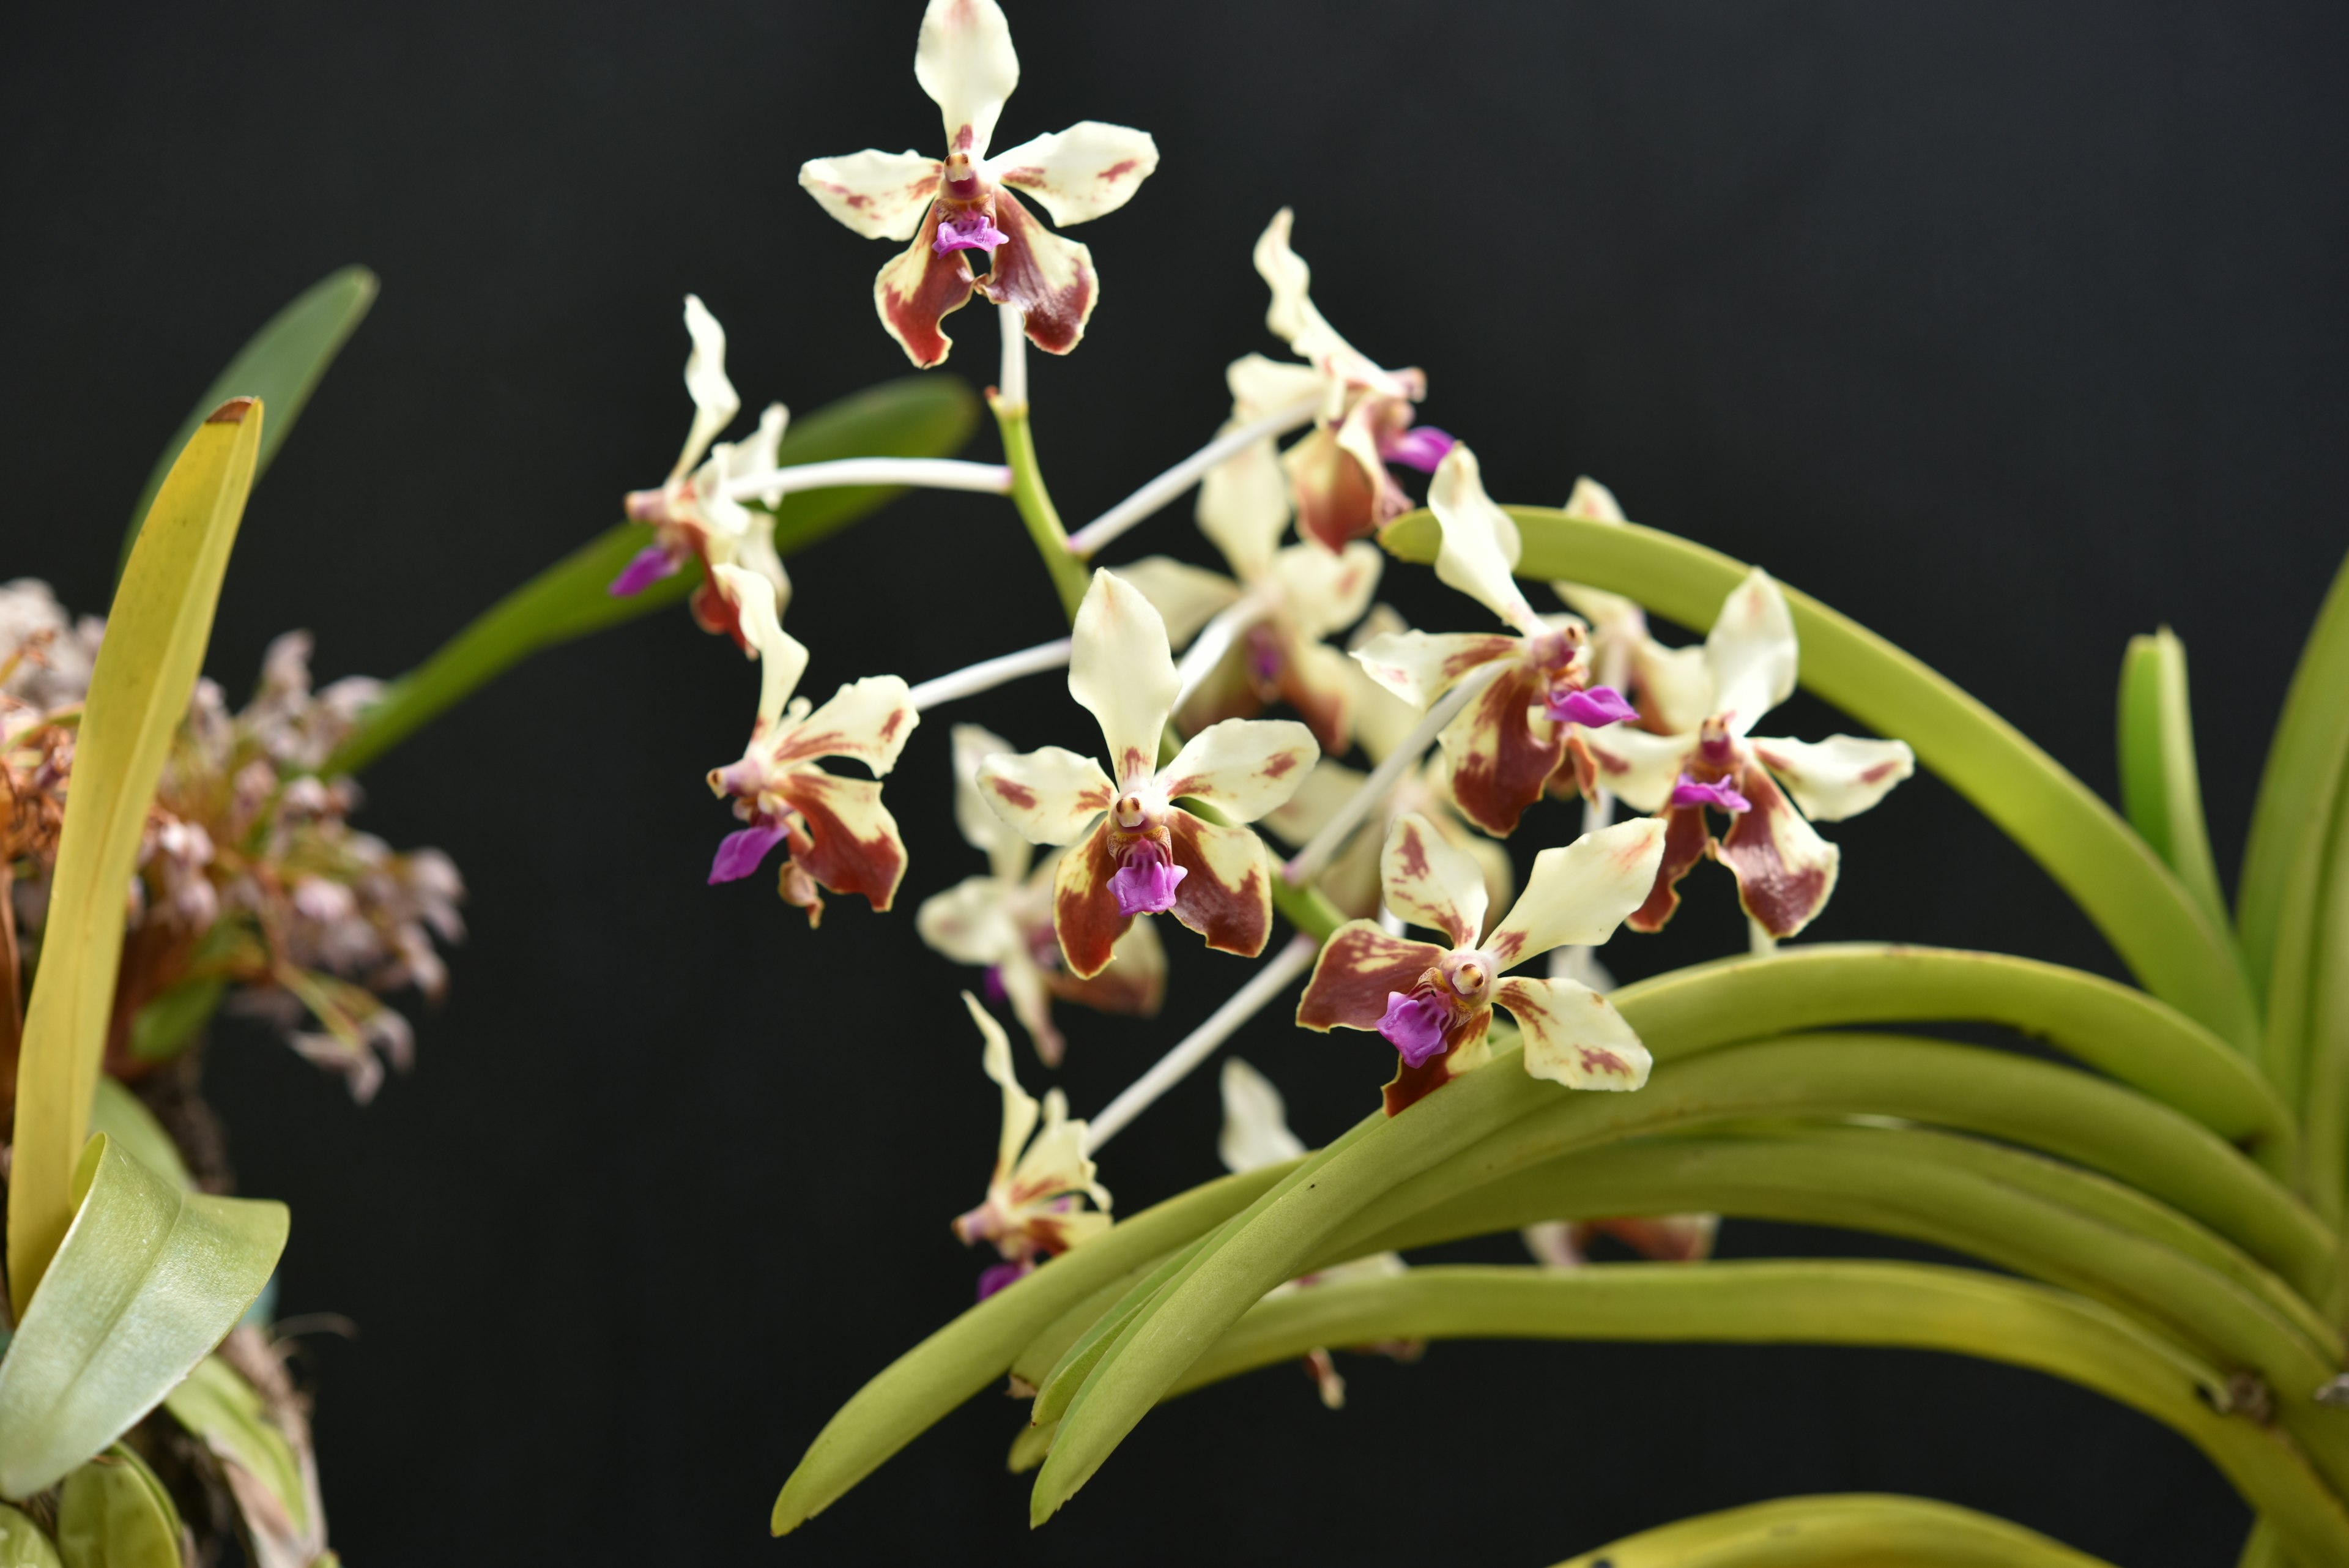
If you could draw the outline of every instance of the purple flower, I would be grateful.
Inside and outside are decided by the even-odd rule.
[[[1164,847],[1147,839],[1128,852],[1122,868],[1108,880],[1123,916],[1164,913],[1174,906],[1177,887],[1188,874],[1187,868],[1170,864]]]
[[[1034,1271],[1036,1264],[1032,1258],[1002,1262],[986,1269],[979,1277],[977,1291],[978,1300],[984,1301]]]
[[[1387,462],[1401,464],[1426,473],[1433,473],[1456,441],[1454,438],[1434,426],[1413,426],[1384,442],[1381,449],[1381,456]]]
[[[1742,813],[1751,809],[1751,803],[1725,779],[1713,784],[1701,784],[1683,772],[1673,788],[1670,801],[1674,806],[1707,805],[1730,813]]]
[[[1390,992],[1387,1008],[1378,1025],[1378,1032],[1396,1047],[1406,1065],[1417,1069],[1444,1050],[1445,1028],[1450,1010],[1435,996]]]
[[[780,827],[753,826],[729,835],[720,842],[707,879],[710,885],[740,879],[755,872],[770,850],[786,836],[784,830]]]
[[[1602,686],[1552,694],[1547,701],[1547,711],[1552,720],[1573,722],[1594,729],[1636,718],[1638,711],[1614,688]]]
[[[978,249],[990,254],[1009,237],[995,226],[990,217],[980,212],[941,217],[932,245],[933,252],[938,255],[959,250]]]
[[[633,597],[656,582],[674,575],[680,569],[681,561],[661,545],[654,545],[639,552],[607,588],[610,597]]]

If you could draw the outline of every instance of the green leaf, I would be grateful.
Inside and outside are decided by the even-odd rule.
[[[55,1547],[29,1516],[14,1508],[0,1503],[0,1568],[64,1568]]]
[[[1558,1563],[1555,1568],[1847,1568],[1853,1563],[1899,1564],[1903,1568],[2114,1568],[2111,1564],[2007,1521],[1949,1503],[1897,1495],[1850,1494],[1802,1497],[1773,1501],[1699,1516],[1633,1535]]]
[[[166,445],[132,509],[117,573],[124,570],[153,499],[189,441],[212,411],[234,397],[256,397],[267,405],[271,417],[255,462],[254,478],[266,471],[334,358],[369,309],[379,288],[376,275],[362,266],[348,266],[326,276],[285,306],[252,337],[206,390]]]
[[[1882,734],[1906,740],[1920,758],[2037,860],[2091,919],[2145,987],[2243,1051],[2254,1050],[2260,1034],[2259,1010],[2230,939],[2140,836],[2080,781],[1990,709],[1912,656],[1806,594],[1784,589],[1799,636],[1801,684]],[[1727,595],[1750,569],[1744,563],[1655,529],[1573,517],[1551,509],[1509,506],[1524,544],[1517,574],[1533,579],[1567,579],[1630,596],[1665,618],[1700,630],[1710,628]],[[1440,538],[1434,517],[1423,510],[1398,519],[1382,532],[1380,541],[1401,560],[1433,562]]]
[[[309,1529],[308,1507],[299,1461],[286,1436],[266,1418],[260,1395],[236,1370],[218,1355],[203,1359],[164,1400],[166,1409],[185,1429],[205,1441],[216,1456],[251,1474],[280,1505],[297,1534]]]
[[[424,724],[533,653],[683,602],[702,579],[698,563],[631,597],[614,597],[608,586],[651,538],[650,528],[623,523],[593,539],[502,598],[411,671],[391,684],[322,770],[329,774],[359,772]],[[851,456],[945,456],[963,447],[977,421],[977,401],[966,385],[951,377],[926,376],[888,381],[827,406],[789,428],[780,450],[780,462],[793,465]],[[848,486],[786,495],[776,514],[775,546],[785,556],[836,532],[904,493],[901,487]]]
[[[131,1056],[142,1062],[160,1062],[176,1055],[192,1041],[215,1014],[226,992],[227,981],[216,976],[184,981],[169,988],[140,1009],[133,1016],[129,1040]]]
[[[81,1153],[116,989],[126,912],[123,894],[171,741],[185,713],[204,653],[225,568],[253,480],[264,415],[260,402],[241,398],[220,406],[190,440],[158,494],[115,596],[77,738],[73,785],[65,808],[42,953],[24,1024],[7,1213],[7,1264],[15,1314],[20,1322],[74,1211],[68,1189]]]
[[[2326,830],[2349,749],[2349,710],[2340,695],[2349,689],[2349,561],[2344,561],[2323,602],[2300,657],[2264,765],[2239,886],[2239,922],[2246,961],[2255,984],[2270,985],[2294,922],[2292,906],[2312,902],[2316,846]]]
[[[2166,626],[2153,635],[2132,637],[2125,653],[2119,693],[2117,730],[2123,814],[2174,872],[2220,929],[2230,929],[2229,912],[2220,884],[2204,817],[2191,717],[2186,653],[2181,640]]]
[[[133,1450],[119,1444],[67,1477],[58,1509],[57,1545],[67,1568],[181,1568],[180,1517],[168,1491]]]
[[[289,1219],[284,1204],[191,1193],[176,1188],[101,1137],[93,1138],[77,1171],[75,1220],[0,1366],[0,1497],[21,1498],[50,1486],[144,1417],[221,1341],[259,1292],[284,1248]]]
[[[131,1090],[115,1078],[100,1075],[90,1115],[90,1131],[105,1135],[115,1147],[173,1185],[192,1191],[197,1185],[170,1133]]]

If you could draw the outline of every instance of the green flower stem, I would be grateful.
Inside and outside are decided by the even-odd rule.
[[[1820,1344],[1927,1349],[1965,1355],[2046,1373],[2088,1387],[2162,1422],[2199,1447],[2309,1563],[2349,1562],[2349,1514],[2282,1432],[2215,1411],[2202,1397],[2218,1370],[2106,1308],[2061,1291],[1954,1268],[1864,1261],[1599,1265],[1570,1272],[1503,1267],[1441,1267],[1295,1292],[1257,1304],[1172,1384],[1170,1395],[1293,1358],[1316,1346],[1402,1339],[1516,1338],[1661,1343]],[[1055,1446],[1055,1459],[1075,1435],[1065,1429]]]
[[[2266,762],[2252,817],[2238,894],[2238,919],[2246,963],[2254,982],[2274,996],[2275,970],[2294,940],[2302,938],[2313,895],[2307,888],[2317,869],[2317,853],[2349,753],[2349,717],[2344,714],[2340,694],[2349,688],[2349,562],[2345,562],[2331,586],[2296,669]]]
[[[1782,1499],[1691,1518],[1630,1536],[1555,1565],[1559,1568],[1845,1568],[1854,1563],[1900,1564],[1902,1568],[2114,1568],[2111,1564],[2007,1521],[1948,1503],[1897,1495],[1847,1494]]]
[[[2258,1048],[2260,1010],[2229,933],[2214,924],[2173,873],[2114,810],[2006,721],[1914,657],[1807,596],[1789,587],[1785,593],[1801,640],[1803,684],[1878,732],[1908,741],[1920,757],[2039,861],[2092,919],[2146,987],[2244,1052]],[[1631,596],[1671,620],[1706,628],[1748,567],[1730,557],[1653,529],[1582,519],[1539,508],[1508,507],[1524,540],[1517,573],[1531,578],[1566,578]],[[1398,559],[1433,561],[1440,535],[1433,515],[1421,511],[1389,524],[1381,541]]]
[[[1792,946],[1769,958],[1739,956],[1680,970],[1619,989],[1611,999],[1661,1060],[1681,1061],[1724,1044],[1830,1024],[1937,1021],[1992,1023],[2034,1036],[2184,1114],[2249,1151],[2262,1167],[2286,1180],[2296,1175],[2296,1133],[2292,1115],[2256,1068],[2209,1031],[2142,992],[2081,971],[2011,955],[1884,944],[1823,944]]]
[[[783,1486],[771,1513],[772,1532],[784,1534],[838,1499],[907,1442],[1005,1373],[1021,1349],[1076,1303],[1244,1208],[1284,1175],[1283,1168],[1270,1168],[1205,1184],[1134,1216],[970,1309],[916,1345],[867,1383],[822,1429]]]
[[[1000,433],[1006,462],[1014,473],[1011,497],[1061,598],[1065,612],[1072,621],[1091,579],[1085,563],[1071,551],[1066,533],[1045,486],[1037,460],[1028,404],[996,396],[989,400]]]

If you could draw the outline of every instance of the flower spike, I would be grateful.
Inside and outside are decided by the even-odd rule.
[[[1033,1271],[1041,1261],[1060,1254],[1109,1228],[1112,1197],[1097,1181],[1095,1163],[1084,1153],[1087,1123],[1068,1118],[1065,1095],[1055,1087],[1040,1104],[1019,1085],[1006,1033],[968,992],[961,998],[984,1040],[983,1066],[1001,1090],[1002,1116],[997,1157],[982,1204],[953,1220],[952,1229],[966,1245],[992,1242],[1003,1262],[982,1273],[978,1291],[982,1300]]]
[[[1819,742],[1755,737],[1750,732],[1764,714],[1791,694],[1796,682],[1797,644],[1791,616],[1776,584],[1758,566],[1732,592],[1705,644],[1704,716],[1693,730],[1663,736],[1619,726],[1588,741],[1598,781],[1639,810],[1654,812],[1666,827],[1667,846],[1651,897],[1628,922],[1639,931],[1661,930],[1679,904],[1678,883],[1701,857],[1712,857],[1732,869],[1745,913],[1774,939],[1796,935],[1825,907],[1838,877],[1839,849],[1815,833],[1808,819],[1837,821],[1870,808],[1915,769],[1913,753],[1900,741],[1837,735]],[[1717,840],[1708,832],[1706,812],[1728,814],[1733,826]]]
[[[1402,920],[1442,931],[1449,946],[1406,940],[1367,919],[1347,923],[1327,943],[1298,1011],[1299,1025],[1319,1031],[1340,1027],[1378,1032],[1396,1046],[1402,1063],[1384,1094],[1390,1116],[1488,1058],[1485,1041],[1495,1005],[1511,1012],[1525,1035],[1524,1064],[1528,1074],[1575,1088],[1632,1090],[1645,1084],[1651,1060],[1635,1033],[1602,995],[1573,981],[1509,975],[1507,971],[1556,947],[1599,945],[1646,898],[1665,850],[1665,827],[1653,818],[1620,824],[1539,854],[1526,886],[1506,919],[1487,932],[1484,874],[1474,858],[1453,847],[1428,820],[1412,814],[1395,821],[1381,856],[1385,902]]]
[[[875,279],[875,305],[884,326],[920,369],[942,363],[952,347],[940,322],[977,293],[1020,313],[1029,339],[1050,353],[1067,354],[1081,339],[1099,293],[1088,247],[1046,230],[1013,192],[1025,191],[1063,227],[1088,221],[1122,207],[1157,164],[1157,150],[1147,132],[1089,120],[988,157],[997,120],[1020,73],[1006,17],[995,0],[931,0],[922,25],[916,62],[916,81],[941,110],[947,148],[943,160],[868,150],[845,157],[811,159],[800,171],[800,182],[828,213],[864,237],[912,242]],[[975,277],[967,260],[972,250],[988,258],[988,272]]]
[[[721,566],[744,566],[763,580],[777,614],[790,601],[791,583],[772,542],[773,509],[781,493],[758,495],[764,510],[750,508],[728,493],[731,481],[773,471],[789,417],[783,404],[770,404],[748,441],[713,443],[740,410],[740,400],[725,370],[726,340],[722,328],[697,295],[686,296],[685,320],[692,346],[683,378],[697,409],[692,427],[667,479],[660,488],[630,493],[624,507],[629,519],[652,525],[655,538],[609,586],[613,597],[631,597],[698,559],[707,574],[689,602],[695,619],[705,630],[731,637],[746,655],[756,657],[756,649],[741,623],[740,603],[714,569]]]
[[[843,687],[820,709],[792,695],[809,658],[803,646],[781,630],[762,579],[739,566],[719,566],[712,572],[741,610],[742,627],[761,657],[761,691],[757,721],[741,759],[707,775],[713,794],[732,799],[736,816],[748,825],[721,842],[709,876],[710,883],[739,879],[756,871],[777,843],[787,846],[778,888],[785,901],[807,909],[812,927],[821,919],[823,903],[817,888],[863,895],[875,910],[887,910],[905,868],[905,854],[895,823],[882,802],[879,779],[891,770],[918,719],[904,681],[895,676],[870,677]],[[815,763],[831,755],[863,762],[874,779],[858,781],[826,772]]]
[[[1102,972],[1135,915],[1170,913],[1217,950],[1251,957],[1262,951],[1270,930],[1270,869],[1262,841],[1245,826],[1288,800],[1319,754],[1308,728],[1288,721],[1226,721],[1201,731],[1162,769],[1155,758],[1178,684],[1163,619],[1142,592],[1108,571],[1097,571],[1074,622],[1069,691],[1100,722],[1112,768],[1059,747],[987,759],[978,768],[978,786],[994,810],[1032,843],[1071,846],[1059,864],[1054,922],[1069,972],[1082,980]],[[1174,804],[1186,797],[1212,805],[1226,821],[1216,824]]]

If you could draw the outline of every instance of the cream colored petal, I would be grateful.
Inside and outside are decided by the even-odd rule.
[[[1001,1089],[1002,1110],[996,1172],[997,1181],[1010,1175],[1019,1163],[1020,1154],[1038,1121],[1039,1104],[1020,1087],[1014,1070],[1009,1038],[1003,1029],[968,991],[961,992],[967,1010],[984,1037],[983,1070]]]
[[[1381,888],[1386,906],[1407,923],[1443,931],[1455,948],[1473,947],[1488,913],[1484,872],[1475,858],[1451,843],[1431,820],[1415,813],[1406,813],[1392,823],[1381,854]]]
[[[1816,821],[1840,821],[1869,809],[1914,772],[1914,752],[1901,741],[1836,735],[1819,742],[1755,737],[1750,743],[1755,755],[1783,783],[1805,815]]]
[[[1228,720],[1211,725],[1190,739],[1157,777],[1167,799],[1193,798],[1214,805],[1227,820],[1250,824],[1286,801],[1302,783],[1320,753],[1309,728],[1293,721]]]
[[[1642,712],[1671,732],[1694,731],[1714,710],[1713,680],[1705,649],[1701,645],[1671,649],[1642,633],[1632,658],[1633,680]]]
[[[1268,1079],[1240,1058],[1229,1056],[1222,1065],[1220,1084],[1224,1119],[1218,1143],[1219,1157],[1229,1171],[1240,1173],[1296,1158],[1305,1152],[1305,1145],[1287,1126],[1283,1096]]]
[[[713,440],[732,421],[741,402],[725,370],[726,337],[721,327],[697,295],[688,294],[683,314],[692,346],[683,375],[697,412],[674,472],[679,476],[696,468]]]
[[[916,913],[916,932],[929,948],[957,963],[978,966],[995,965],[1019,946],[1019,935],[1006,910],[1013,888],[994,877],[973,877],[923,901]]]
[[[1023,754],[1003,753],[984,758],[975,774],[978,792],[992,810],[1031,843],[1062,845],[1073,842],[1112,804],[1116,793],[1111,780],[1095,761],[1062,748],[1050,747]]]
[[[1412,630],[1375,637],[1354,651],[1354,657],[1371,680],[1421,712],[1472,670],[1497,659],[1516,657],[1523,650],[1522,639],[1512,634],[1433,634]]]
[[[1122,787],[1130,787],[1154,773],[1159,741],[1179,684],[1163,618],[1142,591],[1107,570],[1097,570],[1074,621],[1069,685],[1072,698],[1094,715],[1102,726],[1112,777]]]
[[[1597,959],[1595,949],[1586,946],[1566,946],[1552,950],[1547,976],[1552,980],[1572,981],[1605,996],[1618,987],[1611,972]]]
[[[1349,659],[1353,701],[1352,721],[1355,738],[1374,763],[1382,760],[1405,740],[1420,720],[1422,711],[1377,682],[1357,659]],[[1375,604],[1348,641],[1349,653],[1358,651],[1381,637],[1401,634],[1409,629],[1402,616],[1390,606]]]
[[[761,684],[758,715],[761,731],[773,727],[805,670],[810,656],[805,647],[781,628],[773,586],[755,572],[740,566],[718,566],[712,571],[722,591],[738,606],[742,630],[760,658]]]
[[[834,696],[798,723],[782,727],[771,751],[777,764],[811,761],[822,757],[843,757],[863,763],[877,779],[890,772],[919,720],[905,683],[896,676],[866,677],[840,687]]]
[[[1790,613],[1777,585],[1764,570],[1755,566],[1729,597],[1705,643],[1706,658],[1713,679],[1715,712],[1727,716],[1733,734],[1744,736],[1768,710],[1783,702],[1795,690],[1797,675],[1797,641]]]
[[[1398,397],[1409,395],[1403,384],[1343,339],[1313,306],[1309,296],[1310,269],[1291,246],[1289,237],[1294,219],[1290,208],[1278,211],[1257,244],[1253,260],[1273,295],[1267,317],[1268,329],[1287,341],[1298,355],[1336,379]]]
[[[1243,580],[1253,581],[1262,578],[1291,516],[1291,493],[1273,441],[1268,438],[1253,442],[1209,472],[1202,481],[1195,514],[1198,525]]]
[[[1525,888],[1507,916],[1482,944],[1505,971],[1558,946],[1596,946],[1607,940],[1625,919],[1649,898],[1664,847],[1665,824],[1659,818],[1642,817],[1584,836],[1570,845],[1544,850],[1537,857]]]
[[[798,182],[830,215],[862,236],[905,242],[915,235],[939,185],[939,161],[910,151],[895,153],[868,149],[842,157],[812,159],[801,166]]]
[[[1350,800],[1368,776],[1358,770],[1324,759],[1316,764],[1288,800],[1258,819],[1261,826],[1291,846],[1301,846]]]
[[[1026,875],[1033,855],[1027,839],[998,814],[978,787],[978,769],[988,757],[1009,753],[1009,743],[979,725],[957,723],[950,732],[952,765],[956,783],[955,814],[957,826],[968,844],[988,855],[993,877],[1013,884]]]
[[[1226,384],[1233,399],[1235,419],[1246,422],[1313,399],[1328,400],[1336,385],[1330,377],[1314,366],[1274,359],[1253,352],[1231,362],[1226,370]]]
[[[1052,994],[1048,979],[1027,950],[1017,943],[992,968],[1013,1014],[1029,1034],[1039,1057],[1048,1068],[1058,1068],[1065,1052],[1065,1039],[1054,1023],[1051,1014]]]
[[[1115,573],[1140,592],[1160,614],[1171,646],[1185,646],[1209,618],[1239,597],[1242,587],[1230,577],[1160,555],[1119,566]]]
[[[1621,723],[1582,732],[1582,739],[1596,763],[1598,784],[1639,811],[1659,811],[1666,804],[1697,738],[1696,734],[1658,735]]]
[[[1019,67],[1005,15],[994,0],[930,0],[921,28],[915,67],[917,83],[940,109],[950,152],[967,152],[974,161],[984,159],[1002,108],[1019,82]]]
[[[1037,137],[988,161],[989,174],[1001,183],[1032,194],[1058,224],[1064,227],[1098,218],[1123,205],[1158,165],[1158,151],[1149,133],[1128,127],[1087,120],[1058,132]]]
[[[1351,625],[1364,615],[1378,587],[1384,557],[1377,545],[1357,539],[1335,554],[1318,545],[1301,544],[1280,550],[1272,561],[1272,575],[1293,625],[1301,638],[1313,641]]]
[[[1626,522],[1625,514],[1611,490],[1587,475],[1578,478],[1564,509],[1568,515],[1589,520],[1619,523]]]
[[[1082,1151],[1088,1123],[1067,1116],[1065,1094],[1057,1088],[1049,1092],[1044,1101],[1042,1124],[1015,1172],[1014,1183],[1021,1189],[1051,1195],[1082,1192],[1105,1214],[1111,1207],[1110,1194],[1096,1180],[1096,1164]]]
[[[1644,1086],[1651,1067],[1651,1054],[1630,1025],[1607,999],[1587,987],[1564,980],[1543,981],[1512,975],[1495,990],[1495,1005],[1508,1012],[1524,1033],[1524,1066],[1528,1075],[1578,1089],[1631,1091]]]
[[[1596,636],[1608,636],[1621,628],[1645,626],[1645,612],[1634,599],[1568,581],[1553,581],[1550,586],[1558,597],[1592,627]]]
[[[771,402],[762,411],[754,433],[739,442],[722,443],[713,450],[719,462],[720,483],[728,483],[751,474],[773,472],[778,467],[781,445],[787,430],[790,417],[788,409],[780,402]],[[755,498],[770,512],[780,504],[783,493],[778,486],[758,493]]]
[[[1512,574],[1522,551],[1516,524],[1485,494],[1477,459],[1465,442],[1458,442],[1444,457],[1429,487],[1429,504],[1442,526],[1443,540],[1435,566],[1439,580],[1473,597],[1519,632],[1533,636],[1541,625]]]

